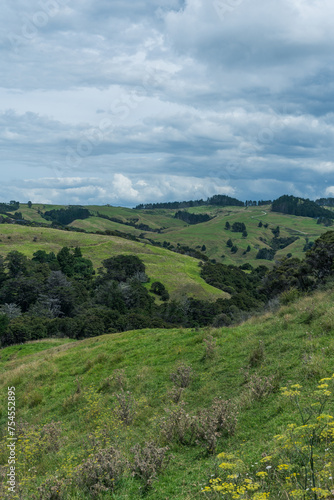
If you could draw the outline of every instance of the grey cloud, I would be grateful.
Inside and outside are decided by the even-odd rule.
[[[250,196],[274,197],[287,192],[320,196],[333,184],[332,149],[334,128],[332,55],[334,42],[331,23],[334,5],[327,0],[320,4],[309,0],[235,1],[224,17],[221,0],[172,0],[127,1],[58,0],[23,2],[5,0],[0,23],[4,35],[0,43],[2,74],[0,84],[0,145],[6,182],[24,196],[29,193],[51,200],[106,200],[103,189],[107,184],[117,203],[132,204],[138,202],[187,196],[192,197],[190,188],[209,196],[221,188],[242,198]],[[17,183],[24,171],[30,173],[28,185]],[[47,184],[37,179],[58,179]]]

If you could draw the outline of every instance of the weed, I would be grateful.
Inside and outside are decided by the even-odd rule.
[[[222,436],[230,436],[234,434],[236,427],[238,413],[235,404],[228,400],[223,400],[219,398],[215,398],[211,406],[207,409],[200,411],[198,419],[198,425],[196,433],[196,443],[204,445],[209,453],[215,453],[218,438]]]
[[[275,375],[262,377],[256,374],[252,374],[249,379],[247,386],[251,399],[256,400],[260,400],[269,395],[277,388],[277,383],[275,383]]]
[[[167,394],[168,399],[177,404],[181,400],[184,389],[181,387],[173,386],[172,388]]]
[[[115,370],[114,370],[112,378],[117,389],[122,391],[126,390],[128,383],[125,373],[124,369],[117,369]]]
[[[122,456],[120,452],[111,446],[111,448],[99,450],[96,454],[89,458],[76,468],[74,475],[74,483],[83,490],[91,494],[92,498],[96,498],[103,492],[113,492],[127,465],[126,461]]]
[[[118,404],[115,409],[115,412],[118,418],[126,425],[130,425],[135,417],[136,411],[135,412],[136,403],[130,391],[121,390],[121,392],[115,394]]]
[[[216,345],[216,340],[211,336],[213,335],[210,335],[205,339],[203,341],[205,344],[205,353],[204,358],[209,360],[213,359],[215,355]]]
[[[175,372],[171,373],[170,377],[176,386],[181,388],[185,388],[189,386],[193,375],[193,371],[191,366],[185,364],[185,363],[182,362],[178,364],[178,365]]]
[[[197,417],[190,415],[185,409],[185,403],[181,402],[178,406],[173,409],[166,409],[168,416],[161,419],[160,426],[162,437],[168,442],[174,441],[183,444],[191,444],[195,441],[197,428]]]
[[[159,448],[154,442],[146,442],[142,448],[138,443],[131,451],[134,455],[134,462],[132,466],[132,475],[141,479],[144,483],[144,489],[146,490],[152,486],[152,482],[156,480],[159,472],[166,467],[171,457],[166,458],[166,454],[169,449],[168,447]]]
[[[60,480],[55,477],[50,477],[45,481],[37,488],[38,493],[37,497],[35,494],[33,497],[34,500],[65,500],[66,497],[64,491],[65,484],[63,480]]]

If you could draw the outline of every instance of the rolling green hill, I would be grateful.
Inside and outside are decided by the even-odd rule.
[[[276,252],[275,259],[280,258],[290,253],[295,257],[302,258],[305,244],[313,241],[328,229],[322,224],[317,224],[317,220],[312,218],[295,216],[271,211],[271,205],[257,207],[228,207],[206,206],[187,208],[188,212],[196,214],[208,214],[212,219],[207,222],[189,225],[174,216],[178,209],[173,210],[169,209],[142,210],[105,206],[87,206],[93,216],[86,219],[74,221],[69,225],[90,232],[116,230],[135,236],[143,241],[150,239],[161,244],[168,242],[175,247],[179,244],[200,250],[204,244],[206,248],[205,255],[210,259],[215,259],[226,264],[242,265],[247,262],[255,267],[261,264],[271,267],[272,263],[265,259],[256,259],[259,248],[270,248],[273,237],[272,231],[279,225],[281,238],[296,237],[294,242]],[[26,220],[52,224],[41,217],[41,213],[59,207],[48,205],[34,205],[29,209],[27,205],[22,204],[19,209]],[[236,221],[246,224],[247,236],[225,229],[227,221],[232,226]],[[237,249],[236,253],[231,253],[231,249],[225,245],[230,238]],[[115,220],[98,217],[99,213]],[[260,228],[259,222],[263,224]],[[250,250],[246,252],[249,246]]]
[[[2,224],[0,228],[0,255],[4,256],[13,250],[17,250],[30,257],[38,250],[58,252],[64,246],[72,247],[80,246],[85,257],[91,259],[96,270],[100,267],[103,260],[119,254],[133,254],[142,259],[146,266],[148,276],[154,281],[162,281],[173,298],[180,298],[185,295],[192,296],[201,299],[214,300],[220,297],[227,297],[227,294],[207,284],[200,276],[200,269],[198,265],[198,260],[157,247],[147,244],[116,237],[85,233],[81,233],[58,230],[49,228]]]
[[[1,498],[7,499],[4,484],[6,470],[3,466],[7,460],[7,388],[14,386],[18,427],[17,457],[18,461],[17,478],[20,485],[20,498],[69,499],[113,498],[118,499],[186,499],[217,498],[205,496],[201,491],[218,472],[216,456],[221,451],[238,453],[247,464],[249,476],[263,465],[263,456],[270,461],[275,445],[273,436],[281,433],[289,424],[299,422],[298,409],[289,403],[289,398],[281,396],[278,388],[299,383],[308,394],[317,384],[318,380],[332,375],[334,370],[334,342],[333,338],[334,318],[333,293],[329,284],[329,291],[320,291],[233,328],[186,330],[142,330],[102,336],[75,342],[64,339],[52,339],[8,347],[0,351],[0,393],[1,437],[0,452],[2,483]],[[179,417],[185,422],[205,414],[209,421],[212,402],[216,397],[231,401],[230,410],[237,419],[237,428],[229,437],[218,437],[213,452],[209,453],[209,431],[192,439],[190,426],[183,437],[166,438],[166,421],[170,423]],[[159,449],[167,445],[170,461],[147,490],[142,489],[145,481],[132,474],[136,453],[132,448],[152,440]],[[179,370],[184,374],[188,365],[192,370],[189,384],[181,393],[181,403],[175,403],[175,390],[170,375],[174,373],[174,386],[180,381],[175,375],[180,362],[185,364]],[[109,477],[108,489],[114,482],[114,494],[103,490],[101,467],[106,467],[106,456],[113,467],[113,477]],[[333,472],[333,448],[330,440],[326,453],[329,474]],[[125,456],[129,462],[122,473],[117,452]],[[286,498],[280,490],[271,492],[270,498]],[[333,400],[330,392],[327,413],[333,411]],[[268,469],[280,470],[274,459]],[[94,495],[89,487],[99,483]],[[270,491],[271,484],[260,486]],[[113,449],[111,455],[106,452],[111,445]],[[318,496],[304,498],[331,498]],[[256,393],[255,387],[264,389]]]

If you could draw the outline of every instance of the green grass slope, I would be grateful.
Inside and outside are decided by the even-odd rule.
[[[46,228],[4,224],[0,225],[0,255],[4,256],[13,250],[17,250],[30,257],[38,250],[52,251],[56,253],[64,246],[73,247],[80,246],[85,257],[91,259],[96,269],[100,267],[103,260],[119,254],[134,254],[143,260],[146,266],[146,272],[152,281],[160,281],[164,283],[172,298],[179,298],[186,294],[200,299],[215,300],[216,298],[229,296],[227,294],[207,284],[200,276],[199,261],[190,257],[174,253],[158,247],[154,247],[150,244],[140,243],[122,238],[93,234],[64,231]]]
[[[307,240],[312,242],[327,230],[326,226],[317,224],[316,220],[311,218],[293,216],[270,211],[272,206],[248,207],[227,207],[207,206],[188,208],[187,212],[210,215],[213,219],[205,223],[190,225],[173,217],[178,210],[165,209],[147,210],[128,209],[123,207],[99,206],[85,206],[91,211],[92,215],[89,219],[73,221],[70,225],[91,232],[110,230],[117,230],[143,238],[149,238],[161,243],[167,241],[174,245],[180,244],[200,249],[205,244],[207,257],[228,264],[241,265],[248,262],[254,266],[264,264],[270,267],[272,263],[268,260],[256,259],[256,254],[260,248],[269,248],[268,244],[273,237],[271,229],[280,226],[280,237],[294,236],[298,238],[294,243],[276,253],[275,259],[285,256],[289,252],[295,257],[303,258],[303,248]],[[39,212],[44,212],[61,206],[35,204],[29,209],[27,205],[21,204],[19,209],[27,220],[46,223]],[[132,226],[97,217],[98,213],[127,222],[135,223],[137,225],[144,224],[155,230],[160,229],[160,233],[138,229]],[[241,233],[237,233],[224,229],[227,220],[231,225],[235,222],[242,222],[246,225],[248,236],[244,238]],[[233,243],[238,247],[238,251],[233,255],[226,244],[228,239],[232,239]],[[268,228],[258,227],[260,221],[264,224],[268,224]],[[249,245],[251,249],[249,253],[243,254]]]
[[[56,340],[29,343],[2,349],[0,353],[1,434],[0,451],[0,464],[5,465],[7,458],[6,438],[7,434],[6,403],[7,387],[15,386],[17,417],[21,438],[17,445],[18,477],[22,490],[22,498],[33,499],[39,485],[49,478],[52,484],[60,488],[62,482],[67,481],[66,496],[40,496],[44,498],[88,499],[95,498],[136,499],[145,498],[155,500],[204,498],[201,490],[208,482],[215,470],[216,456],[207,454],[201,444],[168,442],[172,456],[169,465],[152,484],[152,488],[145,492],[141,487],[143,483],[126,470],[120,481],[116,480],[114,495],[104,491],[95,497],[78,486],[78,466],[91,456],[94,463],[98,450],[112,445],[133,461],[132,446],[153,440],[160,446],[166,445],[161,432],[161,419],[168,416],[166,409],[176,408],[169,393],[173,384],[169,376],[180,362],[191,365],[193,372],[190,385],[183,391],[186,413],[193,416],[201,409],[208,408],[215,397],[234,400],[239,412],[236,433],[232,437],[219,439],[216,452],[242,450],[245,456],[252,464],[271,449],[272,437],[290,422],[298,421],[298,414],[279,393],[278,387],[297,382],[307,390],[315,385],[320,378],[331,376],[334,370],[334,294],[332,290],[319,292],[286,305],[276,312],[252,319],[238,327],[200,330],[143,330],[102,336],[75,342]],[[119,380],[121,373],[114,370],[123,370],[123,387],[130,392],[136,403],[134,419],[128,426],[121,423],[117,413],[118,404],[116,395],[121,393]],[[261,399],[254,398],[249,381],[255,375],[264,381],[266,377],[273,377],[276,387]],[[205,358],[205,341],[211,334],[216,342],[213,358]],[[56,421],[57,432],[53,433],[44,426]]]

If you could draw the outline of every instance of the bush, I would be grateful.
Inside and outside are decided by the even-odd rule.
[[[334,375],[320,380],[317,387],[311,392],[308,388],[303,394],[302,388],[299,384],[295,384],[281,388],[282,396],[288,399],[296,411],[292,414],[298,417],[299,423],[289,423],[282,432],[274,437],[270,454],[264,453],[261,459],[249,466],[240,453],[222,453],[217,457],[221,459],[219,478],[212,479],[209,485],[202,490],[206,498],[216,497],[230,499],[238,498],[262,500],[270,498],[293,498],[307,500],[333,499],[334,453],[333,447],[334,425],[334,416],[325,412],[326,406],[333,405],[333,396],[332,391]]]
[[[260,400],[269,395],[275,390],[276,386],[275,380],[275,376],[262,377],[256,374],[252,374],[247,385],[251,399]]]
[[[112,447],[107,449],[103,449],[77,467],[75,472],[74,479],[75,484],[80,488],[90,494],[92,498],[96,498],[103,492],[113,492],[127,465],[127,463],[123,458],[119,451]]]
[[[50,477],[40,485],[37,489],[38,495],[34,495],[34,500],[62,500],[65,498],[64,494],[64,490],[65,484],[63,480],[60,480],[56,477]]]
[[[196,434],[196,442],[204,445],[209,453],[214,453],[216,449],[218,438],[222,436],[230,436],[234,434],[237,423],[237,410],[235,404],[228,400],[222,400],[219,398],[215,398],[210,408],[204,410],[199,414],[197,431]]]
[[[185,409],[185,403],[181,402],[178,406],[171,410],[170,409],[166,409],[168,416],[163,418],[160,423],[160,427],[162,436],[167,442],[176,442],[182,444],[192,444],[196,438],[198,423],[197,417],[190,415]]]
[[[141,479],[144,483],[144,488],[147,489],[151,487],[153,481],[157,479],[157,476],[160,471],[167,466],[168,462],[166,459],[166,454],[169,449],[168,447],[159,448],[152,442],[148,442],[142,447],[138,444],[130,450],[134,453],[134,462],[132,466],[132,475]]]
[[[216,340],[210,335],[205,339],[203,341],[205,345],[205,353],[204,358],[207,359],[213,359],[215,355],[216,344]]]
[[[184,363],[180,363],[177,367],[175,372],[171,373],[170,377],[171,379],[177,387],[184,388],[188,387],[191,381],[191,380],[193,373],[191,366],[187,365]]]
[[[118,418],[126,425],[130,425],[135,417],[136,411],[135,412],[136,403],[130,391],[124,391],[123,388],[119,394],[115,394],[118,404],[115,409],[115,412]]]

